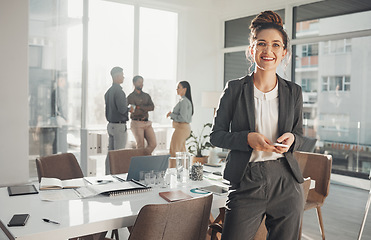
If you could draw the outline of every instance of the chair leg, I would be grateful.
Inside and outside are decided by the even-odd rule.
[[[118,229],[114,229],[113,231],[112,229],[111,238],[112,239],[120,240],[119,239]]]
[[[299,236],[298,240],[301,240],[302,235],[302,231],[303,219],[301,221],[299,232]]]
[[[322,240],[325,240],[325,236],[323,222],[322,216],[321,209],[320,207],[315,208],[317,209],[317,215],[320,227],[321,234],[322,236]]]

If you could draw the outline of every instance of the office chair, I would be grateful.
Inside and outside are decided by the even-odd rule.
[[[60,154],[56,154],[44,157],[40,157],[36,159],[36,164],[39,182],[40,182],[42,177],[57,178],[63,180],[78,178],[83,178],[84,176],[75,156],[71,153],[64,153]],[[104,240],[107,232],[98,233],[70,239],[71,240]]]
[[[108,153],[109,160],[110,164],[110,173],[113,174],[118,174],[127,173],[129,169],[130,161],[131,163],[131,158],[135,156],[143,156],[150,155],[144,150],[146,149],[122,149],[118,150],[110,150]]]
[[[368,213],[370,207],[371,199],[371,168],[370,170],[369,178],[370,180],[370,187],[368,199],[366,204],[364,217],[361,225],[358,237],[358,240],[362,240],[361,239],[363,232],[364,228]]]
[[[204,196],[165,204],[152,204],[144,206],[140,211],[135,222],[130,235],[129,240],[179,240],[205,240],[208,226],[208,221],[210,214],[213,195],[209,194]]]
[[[75,156],[71,153],[61,153],[63,154],[58,154],[42,157],[36,158],[36,164],[39,182],[40,182],[42,177],[59,178],[57,179],[65,180],[84,177],[82,171],[78,162]]]
[[[321,206],[323,206],[325,200],[329,193],[330,179],[332,164],[332,156],[330,155],[302,152],[294,152],[294,155],[298,162],[302,173],[304,178],[310,177],[311,179],[315,180],[315,189],[310,189],[308,195],[304,209],[304,211],[315,208],[317,211],[317,215],[322,238],[324,240],[325,238],[324,228],[321,210]]]

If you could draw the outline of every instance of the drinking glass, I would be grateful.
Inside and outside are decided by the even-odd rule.
[[[186,152],[176,152],[176,159],[177,177],[179,182],[185,183],[187,182],[189,178],[190,162],[190,157],[188,153]]]

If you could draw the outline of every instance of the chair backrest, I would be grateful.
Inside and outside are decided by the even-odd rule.
[[[213,194],[208,194],[206,196],[179,201],[166,204],[161,204],[147,205],[142,208],[139,213],[130,235],[129,240],[179,240],[205,240],[207,232]]]
[[[121,149],[119,150],[112,150],[108,152],[109,161],[110,165],[110,173],[113,174],[117,174],[128,173],[129,168],[131,159],[134,156],[143,156],[150,155],[143,149]]]
[[[310,177],[311,179],[315,180],[315,189],[310,189],[307,199],[309,201],[315,201],[321,203],[323,203],[325,199],[328,195],[329,191],[330,178],[332,165],[332,156],[323,154],[303,152],[295,152],[294,155],[299,164],[302,173],[304,178]]]
[[[75,156],[71,153],[61,153],[63,154],[58,154],[42,157],[36,159],[36,164],[39,181],[40,182],[42,177],[49,177],[58,178],[64,180],[84,177],[81,169],[79,165]]]

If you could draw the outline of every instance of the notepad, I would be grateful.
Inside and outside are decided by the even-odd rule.
[[[40,190],[56,189],[71,188],[75,188],[82,187],[86,186],[86,183],[84,179],[83,178],[79,178],[66,180],[61,180],[57,178],[48,178],[42,177],[40,183]]]
[[[13,186],[9,186],[8,189],[9,196],[25,195],[30,194],[38,194],[38,192],[35,186],[33,184],[31,185],[23,185]]]
[[[193,197],[189,195],[180,190],[175,190],[177,191],[160,192],[159,191],[159,195],[167,201],[169,202],[173,202],[177,201],[184,200],[192,198]]]
[[[149,191],[151,188],[135,180],[130,180],[132,181],[115,182],[106,184],[98,185],[89,185],[87,188],[96,193],[111,196],[125,195],[127,194],[138,193],[142,192]]]

